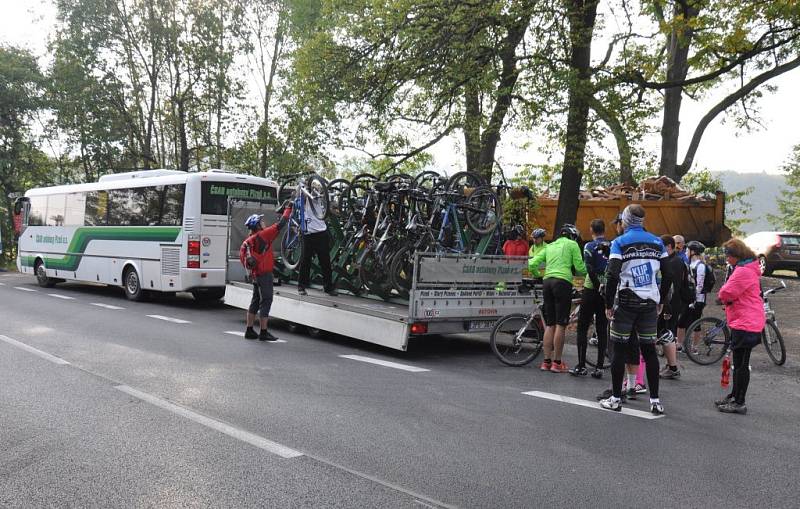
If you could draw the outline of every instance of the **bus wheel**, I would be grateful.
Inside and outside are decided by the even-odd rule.
[[[37,260],[35,267],[35,273],[37,280],[37,282],[40,287],[49,288],[53,287],[57,282],[53,279],[47,276],[44,263],[40,260]]]
[[[125,292],[126,298],[132,301],[141,301],[144,297],[144,291],[141,286],[140,279],[136,270],[134,267],[129,266],[125,271],[123,277],[123,285]]]
[[[191,291],[194,299],[199,302],[215,302],[221,300],[225,295],[225,288],[209,288],[207,289],[195,289]]]

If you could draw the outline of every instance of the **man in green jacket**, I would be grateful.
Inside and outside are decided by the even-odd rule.
[[[543,251],[547,245],[547,244],[544,240],[547,231],[541,228],[536,228],[532,233],[532,244],[530,248],[528,253],[529,259],[529,263],[538,253]],[[541,264],[536,267],[536,271],[540,273],[542,268],[545,264]]]
[[[577,275],[584,276],[587,272],[580,248],[577,242],[580,234],[574,225],[565,224],[560,229],[559,238],[548,245],[529,260],[529,270],[533,278],[540,276],[538,267],[544,262],[547,266],[544,273],[543,298],[543,312],[545,324],[544,345],[544,360],[540,367],[540,370],[566,374],[568,366],[561,360],[566,327],[569,322],[572,289],[573,269]]]

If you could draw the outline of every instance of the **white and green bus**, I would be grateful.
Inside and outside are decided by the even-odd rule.
[[[224,297],[226,264],[228,259],[227,228],[229,199],[242,199],[277,204],[277,183],[267,179],[217,170],[193,173],[171,170],[148,170],[102,176],[98,182],[33,189],[27,191],[15,206],[17,230],[19,236],[17,266],[20,272],[35,275],[40,286],[48,287],[65,280],[81,281],[122,286],[128,299],[140,300],[149,292],[190,292],[199,300],[214,300]]]

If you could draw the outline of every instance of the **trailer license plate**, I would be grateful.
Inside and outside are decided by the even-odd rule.
[[[496,321],[494,320],[478,320],[474,321],[469,321],[469,330],[480,330],[491,329]]]

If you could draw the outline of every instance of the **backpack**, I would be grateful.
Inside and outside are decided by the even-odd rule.
[[[704,262],[700,262],[704,265],[704,282],[700,293],[706,294],[712,291],[716,283],[716,277],[712,268],[708,266],[708,264]],[[696,274],[693,274],[695,280],[696,282]],[[693,283],[692,286],[695,287],[696,283]]]
[[[705,276],[702,291],[705,294],[712,292],[716,284],[716,278],[715,274],[713,270],[708,264],[704,263],[705,271]]]

